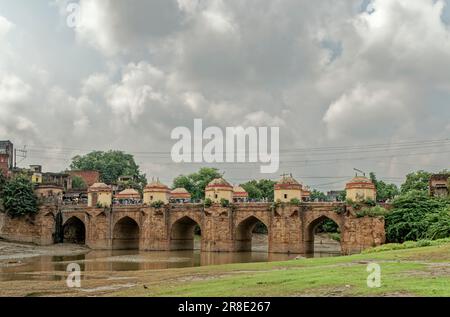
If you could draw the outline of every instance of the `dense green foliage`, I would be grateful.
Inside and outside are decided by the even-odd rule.
[[[72,179],[72,188],[75,189],[79,190],[83,190],[87,188],[87,185],[83,179],[84,178],[82,178],[78,176],[73,176]]]
[[[151,202],[151,207],[156,208],[162,208],[160,207],[164,206],[164,202],[160,200],[159,200],[157,201],[156,201],[152,203]]]
[[[428,224],[427,234],[427,238],[432,239],[441,239],[450,237],[450,205],[441,209],[436,212],[431,213],[428,215],[426,220]]]
[[[311,192],[310,199],[312,201],[316,201],[322,202],[327,201],[328,198],[327,198],[326,194],[322,192],[315,189],[314,188]]]
[[[431,197],[426,191],[420,190],[412,190],[396,198],[393,202],[393,210],[386,215],[386,233],[388,242],[402,242],[410,240],[416,240],[428,238],[441,238],[446,237],[445,232],[450,232],[450,228],[447,227],[450,222],[448,210],[450,203],[449,199],[443,199]]]
[[[372,217],[379,217],[386,216],[388,212],[386,209],[380,206],[372,206],[370,207],[364,207],[359,211],[356,212],[357,217],[367,217],[365,216]]]
[[[72,160],[71,169],[78,170],[94,170],[99,171],[101,181],[107,184],[116,184],[120,176],[132,176],[141,187],[145,186],[146,182],[146,176],[140,172],[139,166],[135,162],[133,155],[118,151],[110,151],[106,152],[100,151],[95,151],[83,156],[75,156]]]
[[[213,203],[211,199],[210,198],[206,198],[204,201],[204,207],[207,208],[211,207]]]
[[[377,201],[384,202],[394,199],[400,192],[398,188],[395,184],[388,184],[383,181],[379,180],[377,180],[376,176],[373,172],[371,173],[370,174],[370,178],[374,184],[376,188],[377,194]]]
[[[253,180],[241,185],[248,193],[249,195],[249,199],[266,199],[269,201],[273,201],[274,199],[274,186],[277,182],[270,180],[266,179],[262,179],[258,181],[257,180]]]
[[[431,173],[421,170],[416,172],[408,174],[406,177],[406,181],[401,185],[401,193],[404,194],[414,190],[419,191],[428,191],[429,187],[429,181],[431,174]]]
[[[175,178],[173,182],[173,188],[184,188],[190,193],[193,200],[197,200],[204,199],[205,195],[204,191],[206,187],[213,179],[222,177],[222,175],[217,168],[201,168],[197,173],[193,173],[188,175],[181,175]]]
[[[220,201],[221,208],[222,207],[229,207],[230,205],[230,201],[226,199],[222,198]]]
[[[335,233],[339,233],[339,226],[332,220],[327,218],[317,227],[316,232]]]
[[[0,199],[1,197],[1,196],[3,189],[6,184],[7,181],[2,172],[0,168]]]
[[[6,212],[9,216],[14,217],[18,217],[26,215],[31,215],[37,213],[38,209],[38,205],[37,198],[34,193],[33,185],[27,177],[23,176],[19,176],[12,179],[5,183],[3,188],[2,195],[3,205]]]

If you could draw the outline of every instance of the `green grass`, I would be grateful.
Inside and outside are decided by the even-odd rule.
[[[379,248],[357,255],[341,257],[306,259],[281,262],[237,264],[168,270],[149,272],[141,277],[142,284],[146,284],[147,290],[142,285],[129,289],[116,292],[111,295],[126,296],[242,296],[401,296],[405,295],[420,296],[450,296],[450,245],[448,241],[433,242],[431,246],[417,247],[421,243],[416,243],[414,249],[411,242],[402,247],[385,245],[385,249],[394,248],[387,251]],[[370,262],[378,263],[381,267],[381,288],[369,288],[366,281],[369,273],[365,270]]]

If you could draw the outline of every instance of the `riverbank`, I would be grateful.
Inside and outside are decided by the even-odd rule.
[[[78,289],[67,288],[65,281],[67,274],[64,269],[48,272],[48,279],[0,282],[0,296],[450,296],[450,242],[442,245],[409,249],[376,252],[349,256],[293,260],[282,262],[235,264],[174,269],[140,271],[82,272],[82,287]],[[374,262],[381,266],[381,288],[367,288],[367,265]]]
[[[59,244],[47,246],[38,246],[33,244],[19,243],[10,242],[5,240],[0,239],[0,268],[13,263],[18,263],[23,260],[34,257],[43,256],[69,256],[83,254],[87,253],[91,250],[83,246],[72,244]]]

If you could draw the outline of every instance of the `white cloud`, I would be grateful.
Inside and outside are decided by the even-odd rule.
[[[242,0],[217,0],[95,1],[81,0],[81,26],[73,30],[80,51],[95,54],[95,59],[86,59],[86,65],[95,64],[92,71],[72,80],[80,85],[65,89],[46,79],[49,75],[46,65],[21,66],[20,60],[24,47],[33,52],[33,46],[15,47],[16,60],[0,79],[0,124],[0,137],[61,145],[69,139],[74,147],[98,147],[97,139],[109,146],[138,151],[170,148],[169,132],[176,126],[191,126],[193,118],[203,118],[206,124],[220,126],[250,125],[254,126],[273,125],[281,127],[281,148],[377,143],[414,138],[425,139],[439,137],[449,129],[444,115],[437,113],[437,105],[444,105],[450,90],[450,52],[449,27],[442,22],[441,15],[448,0],[373,0],[367,12],[360,12],[361,0],[346,1],[324,0],[319,2]],[[147,169],[170,174],[186,171],[163,167],[148,157],[142,159]],[[335,174],[341,171],[337,168],[302,169],[293,167],[307,174],[322,173]],[[14,26],[4,18],[0,18],[0,46],[4,36]],[[61,72],[68,78],[83,64],[70,62]],[[378,167],[390,174],[400,173],[399,165],[394,162]],[[67,0],[55,0],[65,19]],[[19,129],[31,131],[34,126],[40,135],[26,134]],[[55,55],[53,46],[48,55],[63,59],[68,57]],[[341,167],[344,172],[349,169],[351,161]],[[423,121],[424,114],[432,118]]]
[[[2,16],[0,16],[0,43],[1,45],[1,41],[6,35],[6,34],[12,30],[14,26],[14,24],[12,23],[4,17]]]
[[[357,136],[366,140],[375,139],[390,139],[390,136],[399,134],[404,132],[411,124],[407,107],[403,102],[401,96],[397,96],[387,89],[383,89],[371,90],[367,87],[360,85],[349,92],[342,95],[338,100],[331,104],[323,119],[326,124],[328,137],[331,139],[353,139]]]

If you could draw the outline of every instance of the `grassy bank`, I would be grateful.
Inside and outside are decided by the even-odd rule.
[[[381,251],[376,249],[371,252],[345,257],[306,259],[275,263],[240,264],[177,270],[172,270],[170,278],[166,279],[161,284],[161,278],[149,278],[144,279],[145,288],[141,286],[113,293],[113,295],[130,296],[450,296],[450,243],[443,242],[430,246]],[[380,288],[368,288],[366,281],[369,273],[365,270],[370,262],[380,263],[382,284]]]
[[[46,272],[51,280],[41,279],[37,280],[0,282],[1,295],[32,296],[243,296],[450,296],[450,242],[442,241],[428,247],[426,243],[407,244],[407,248],[396,245],[388,245],[357,255],[343,257],[304,259],[282,262],[225,265],[202,267],[146,271],[83,272],[82,289],[68,289],[65,284],[66,272]],[[368,288],[366,281],[369,273],[365,270],[370,262],[378,263],[381,267],[381,288]]]

